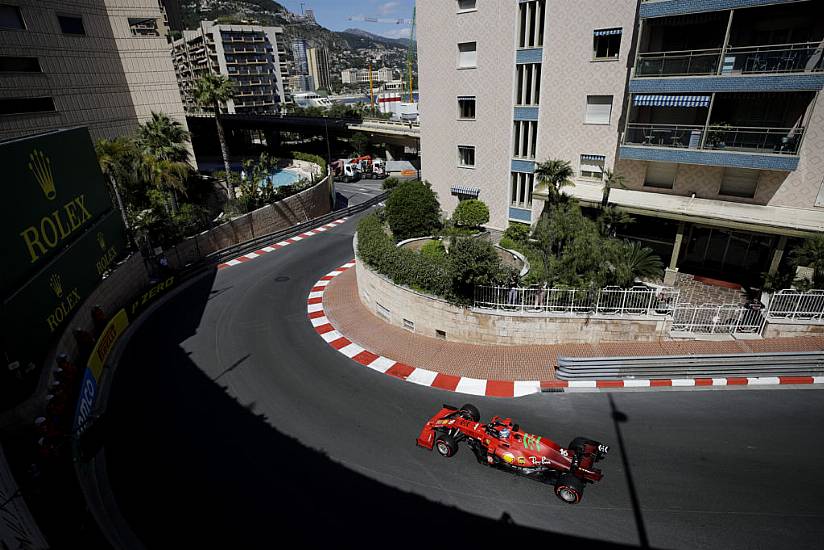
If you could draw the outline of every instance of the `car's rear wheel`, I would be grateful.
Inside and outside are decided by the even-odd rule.
[[[464,413],[468,418],[474,422],[478,422],[480,419],[480,413],[477,407],[471,404],[465,404],[460,408],[460,412]]]
[[[555,494],[559,499],[568,504],[576,504],[580,502],[583,494],[585,483],[580,479],[569,473],[564,473],[560,475],[555,487]]]
[[[445,457],[452,457],[457,453],[458,449],[457,443],[451,435],[445,434],[439,434],[435,442],[435,447],[438,453]]]

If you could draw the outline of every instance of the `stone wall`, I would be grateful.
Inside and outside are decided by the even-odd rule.
[[[275,232],[329,213],[332,209],[331,196],[328,179],[324,178],[321,182],[297,194],[234,219],[209,230],[189,238],[164,252],[173,268],[183,267],[211,253]]]
[[[383,276],[371,270],[363,262],[357,261],[356,270],[359,297],[367,308],[389,323],[425,336],[459,342],[477,344],[519,345],[538,344],[619,342],[623,341],[648,342],[667,339],[672,320],[657,317],[639,317],[630,319],[606,316],[551,316],[521,314],[517,315],[501,312],[491,313],[473,309],[457,307],[443,300],[396,285]]]
[[[775,338],[790,337],[807,336],[824,335],[824,325],[816,322],[800,320],[770,321],[768,320],[765,324],[763,335],[764,338]]]

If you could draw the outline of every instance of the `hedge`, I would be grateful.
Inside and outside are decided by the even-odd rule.
[[[486,204],[477,199],[460,200],[453,213],[452,220],[456,225],[465,227],[478,228],[489,221],[489,210]]]

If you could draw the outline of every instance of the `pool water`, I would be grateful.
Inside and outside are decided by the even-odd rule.
[[[290,185],[298,182],[301,178],[301,173],[291,169],[285,168],[272,173],[268,178],[272,183],[274,187],[278,187]]]

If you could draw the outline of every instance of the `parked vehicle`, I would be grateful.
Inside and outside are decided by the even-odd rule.
[[[358,181],[361,177],[360,169],[358,164],[350,162],[348,159],[340,159],[332,162],[332,170],[333,168],[335,178],[339,181],[348,182]]]

